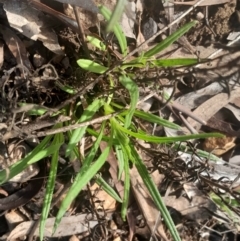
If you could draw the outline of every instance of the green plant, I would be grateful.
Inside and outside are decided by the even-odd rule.
[[[121,199],[116,192],[99,177],[97,180],[101,183],[106,191],[115,198],[122,203],[122,218],[125,219],[129,196],[130,180],[129,172],[130,164],[135,165],[155,203],[162,215],[175,241],[180,239],[178,233],[167,209],[164,204],[158,191],[150,176],[144,163],[136,149],[134,140],[139,139],[152,143],[172,143],[184,141],[197,138],[204,138],[212,136],[222,136],[216,133],[208,134],[190,135],[171,137],[159,137],[148,134],[134,125],[132,121],[134,118],[138,118],[174,129],[180,129],[180,126],[148,113],[136,109],[139,98],[139,87],[133,80],[134,74],[131,70],[134,68],[147,68],[183,66],[199,63],[197,59],[155,59],[154,56],[170,45],[190,29],[197,22],[193,21],[182,27],[153,48],[130,61],[126,61],[116,67],[111,68],[112,57],[104,43],[93,37],[88,37],[88,40],[105,55],[108,57],[108,61],[101,62],[101,60],[95,61],[88,59],[79,59],[77,62],[81,68],[92,73],[99,74],[107,73],[105,77],[106,81],[112,90],[121,85],[129,97],[129,101],[128,106],[122,106],[114,102],[114,95],[113,91],[109,94],[107,98],[105,96],[92,98],[80,118],[76,119],[76,123],[86,123],[86,125],[75,130],[69,131],[68,130],[65,141],[63,133],[60,133],[45,137],[42,141],[35,149],[19,162],[10,167],[8,175],[5,171],[0,171],[0,183],[3,183],[20,172],[29,165],[38,161],[46,157],[51,156],[51,164],[50,175],[48,179],[45,199],[42,213],[40,229],[40,238],[43,239],[43,229],[49,212],[52,199],[53,189],[57,171],[59,148],[64,142],[67,143],[66,157],[81,159],[77,146],[86,133],[96,137],[96,138],[90,150],[84,158],[80,172],[76,176],[72,185],[66,197],[62,203],[56,218],[55,225],[56,229],[67,208],[85,186],[100,170],[104,164],[111,149],[115,150],[119,163],[119,179],[124,174],[124,197]],[[113,27],[113,31],[117,39],[123,56],[128,54],[128,48],[126,39],[119,24],[117,23],[109,27]],[[101,113],[104,115],[116,114],[101,123],[100,129],[96,130],[87,122],[92,120],[95,115]],[[109,20],[111,16],[111,12],[102,6],[100,10],[105,19]],[[68,86],[64,86],[59,83],[58,87],[70,94],[75,94],[74,89]],[[32,114],[38,114],[42,115],[46,110],[37,107],[31,110]],[[107,142],[107,148],[99,154],[99,146],[102,141]],[[61,114],[67,114],[67,108],[60,110]],[[58,124],[53,128],[60,128],[63,124]],[[64,125],[70,125],[66,121]],[[107,72],[112,68],[112,72]]]

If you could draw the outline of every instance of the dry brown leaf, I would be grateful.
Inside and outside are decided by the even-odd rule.
[[[39,39],[49,50],[59,55],[63,55],[64,53],[60,46],[58,42],[57,36],[51,28],[47,27],[49,24],[49,18],[41,12],[34,8],[29,4],[24,1],[4,1],[3,7],[6,13],[7,18],[9,23],[11,27],[17,30],[27,37],[35,41]]]
[[[29,70],[32,69],[32,66],[30,61],[29,61],[27,52],[25,46],[19,37],[10,29],[2,25],[0,25],[0,32],[2,33],[4,40],[6,43],[9,49],[15,58],[16,58],[17,64],[26,66]]]
[[[212,153],[218,156],[222,155],[231,149],[236,145],[234,142],[236,138],[237,137],[233,137],[225,136],[226,137],[216,138],[212,137],[205,139],[205,140],[203,144],[203,148],[204,150]]]
[[[145,186],[142,179],[139,174],[135,166],[130,170],[131,184],[132,190],[138,204],[144,216],[148,226],[152,233],[154,232],[158,235],[164,240],[168,240],[168,239],[163,229],[163,225],[158,225],[155,231],[154,228],[160,214],[160,213],[150,196],[150,195]]]
[[[211,216],[211,214],[208,210],[212,211],[210,212],[215,212],[216,210],[216,205],[210,200],[202,193],[197,194],[199,195],[194,195],[191,200],[183,196],[178,197],[174,196],[170,195],[172,196],[163,197],[163,199],[166,205],[175,209],[181,213],[184,216],[189,219],[198,221],[199,222],[203,221],[207,219]]]
[[[232,129],[232,127],[230,123],[226,122],[224,118],[221,117],[225,115],[226,115],[222,108],[217,114],[216,114],[208,120],[206,126],[210,127],[210,128],[218,131],[230,136],[234,136],[236,135],[236,131]]]
[[[109,172],[113,181],[113,183],[116,189],[117,190],[120,197],[122,199],[124,195],[124,188],[122,183],[121,180],[118,180],[118,162],[114,153],[113,154],[113,150],[110,150],[108,157],[107,156],[107,161],[109,164],[110,165]],[[101,142],[100,144],[100,148],[102,151],[107,147],[107,143],[105,142]]]
[[[78,8],[79,13],[79,17],[84,28],[87,29],[94,26],[98,24],[99,20],[103,20],[103,19],[102,15],[91,12],[85,9]],[[103,5],[108,8],[108,9],[113,10],[116,4],[116,0],[96,0],[94,1],[96,5]],[[74,19],[75,19],[75,15],[72,6],[69,4],[64,4],[64,13],[68,16]]]
[[[206,101],[202,104],[195,110],[192,112],[195,114],[205,121],[209,120],[212,116],[216,114],[219,110],[225,106],[234,99],[240,95],[240,88],[238,88],[232,91],[230,97],[229,96],[227,93],[221,93],[213,97]],[[199,130],[201,126],[201,124],[192,119],[188,118],[188,121],[192,127],[193,126],[196,130]]]
[[[1,145],[0,162],[0,168],[2,169],[6,169],[11,165],[15,164],[16,163],[22,158],[26,156],[31,150],[27,144],[23,142],[19,145],[18,145],[13,141],[13,142],[8,144],[8,149],[4,149],[7,147]],[[11,178],[10,182],[25,182],[32,178],[32,177],[37,175],[39,173],[39,169],[38,164],[34,163],[35,164],[30,165],[20,173],[12,178]]]
[[[236,107],[240,108],[240,97],[237,97],[230,102],[236,106]]]
[[[97,210],[104,208],[102,209],[109,211],[115,211],[116,204],[116,200],[113,198],[103,190],[99,186],[96,182],[95,184],[94,184],[90,187],[91,193],[92,194],[94,203],[93,204]],[[100,202],[100,206],[99,204]]]

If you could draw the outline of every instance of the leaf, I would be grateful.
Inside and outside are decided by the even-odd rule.
[[[121,145],[115,145],[115,150],[118,162],[118,178],[120,181],[123,172],[124,166],[124,156],[123,151]]]
[[[50,146],[47,148],[45,148],[50,141],[52,137],[53,136],[48,136],[44,138],[44,139],[40,144],[35,147],[33,151],[28,154],[27,156],[20,160],[16,163],[10,166],[8,172],[5,171],[7,170],[1,170],[0,173],[0,184],[2,184],[18,174],[28,167],[30,165],[54,153],[55,152],[55,148],[57,148],[60,146],[58,145],[54,145]]]
[[[185,135],[173,137],[161,137],[153,136],[145,134],[141,134],[139,133],[133,132],[123,127],[119,124],[118,125],[118,129],[127,134],[129,134],[129,135],[142,140],[154,143],[172,143],[180,141],[185,141],[193,139],[207,138],[210,137],[222,137],[225,136],[219,133],[207,133],[199,134]]]
[[[45,193],[43,205],[39,231],[40,235],[40,240],[42,241],[43,239],[44,232],[46,221],[48,217],[52,201],[53,194],[55,185],[55,179],[56,181],[58,163],[59,153],[59,149],[56,149],[52,156],[51,161],[51,166],[48,179],[47,182],[46,193]],[[52,145],[55,145],[60,144],[64,142],[64,138],[62,133],[61,133],[54,135],[54,141],[53,139]],[[62,127],[62,123],[58,123],[55,128],[59,128]]]
[[[78,121],[78,123],[84,122],[90,120],[104,103],[105,102],[101,99],[97,99],[94,101],[86,108],[81,117]],[[70,140],[66,149],[66,156],[69,156],[72,151],[76,145],[81,139],[85,133],[86,129],[87,129],[87,125],[85,126],[80,128],[73,131],[72,135],[70,138]]]
[[[199,60],[195,58],[180,58],[176,59],[162,59],[154,60],[150,61],[150,67],[170,67],[181,66],[185,66],[197,64],[199,63]]]
[[[87,36],[87,39],[89,42],[90,43],[94,46],[102,51],[105,51],[106,49],[106,45],[101,41],[99,39],[92,36]]]
[[[112,146],[112,144],[111,139],[107,147],[102,153],[96,161],[92,164],[92,161],[98,149],[100,143],[102,139],[104,127],[106,125],[103,125],[98,137],[93,146],[89,154],[85,159],[83,163],[83,165],[80,171],[77,175],[64,200],[63,201],[57,214],[54,226],[54,232],[56,231],[57,227],[66,211],[68,207],[76,197],[82,189],[90,181],[103,165],[105,162],[110,150]]]
[[[157,116],[150,113],[142,112],[144,111],[135,110],[134,115],[135,116],[139,117],[140,118],[149,122],[158,124],[172,129],[180,130],[181,128],[180,126],[167,120],[161,118]]]
[[[138,86],[128,77],[124,75],[122,76],[120,76],[119,80],[124,87],[128,90],[131,100],[130,107],[128,111],[128,113],[125,118],[125,128],[128,128],[131,124],[132,118],[134,114],[134,112],[136,108],[139,97],[139,93]]]
[[[147,188],[156,205],[161,213],[166,224],[169,229],[169,230],[175,241],[181,241],[180,237],[178,233],[171,217],[163,201],[157,188],[148,172],[148,171],[145,165],[134,148],[135,147],[131,146],[131,151],[135,161],[135,165],[139,173],[143,180],[143,181]]]
[[[164,40],[148,51],[144,54],[144,57],[151,57],[159,53],[163,50],[165,49],[182,36],[192,27],[197,23],[197,21],[193,21],[191,22],[186,24],[176,31],[173,34],[169,36]]]
[[[123,220],[125,221],[126,219],[126,217],[129,199],[130,184],[130,180],[129,165],[129,159],[131,158],[126,156],[124,159],[124,192],[122,205],[121,210],[121,215]],[[126,149],[126,146],[125,147]]]
[[[127,52],[127,41],[125,36],[122,30],[120,25],[117,23],[116,23],[113,29],[113,31],[115,35],[118,40],[123,56],[126,56]],[[111,16],[111,11],[107,8],[104,6],[100,6],[99,8],[101,13],[107,21],[109,21]]]
[[[67,93],[72,94],[72,95],[77,93],[77,90],[72,87],[67,85],[63,85],[60,81],[56,80],[55,83],[56,86],[59,87],[59,88]]]
[[[106,29],[107,33],[108,32],[112,31],[114,27],[118,22],[122,15],[126,4],[128,2],[125,0],[118,0],[110,19],[108,22]]]
[[[28,69],[29,70],[33,69],[32,65],[28,58],[28,54],[25,46],[20,38],[10,29],[2,25],[0,25],[0,31],[4,40],[8,47],[11,52],[16,59],[17,64],[20,65],[26,66]],[[23,73],[26,72],[23,68]]]
[[[100,175],[96,180],[96,183],[107,193],[116,200],[121,203],[122,203],[122,201],[118,194],[115,191]]]
[[[87,70],[87,71],[99,74],[101,74],[105,73],[108,69],[108,68],[95,62],[91,60],[85,59],[79,59],[77,62],[78,65],[85,70]]]

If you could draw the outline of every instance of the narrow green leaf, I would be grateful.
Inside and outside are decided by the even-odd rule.
[[[118,40],[123,56],[126,56],[127,52],[127,41],[125,36],[122,30],[120,25],[117,23],[116,23],[113,29],[113,31],[115,35]],[[101,13],[107,21],[109,21],[111,16],[111,11],[107,8],[104,6],[100,6],[99,9]]]
[[[108,32],[112,31],[114,27],[118,22],[120,19],[122,15],[127,1],[125,0],[118,0],[110,19],[108,22],[106,29],[107,33]]]
[[[124,69],[131,68],[142,68],[146,66],[147,61],[149,61],[149,58],[143,57],[139,56],[141,57],[136,57],[136,58],[130,61],[124,62],[121,67],[121,69],[126,70]]]
[[[139,173],[143,180],[143,181],[147,188],[157,207],[161,213],[162,216],[171,234],[175,241],[181,241],[181,239],[178,233],[171,217],[163,201],[157,188],[148,172],[146,167],[136,151],[133,146],[131,146],[131,150],[132,154],[134,157],[135,161],[135,165]]]
[[[60,81],[56,80],[55,83],[56,86],[59,87],[59,88],[67,93],[72,94],[72,95],[77,93],[78,91],[72,87],[67,85],[62,84]]]
[[[54,226],[54,232],[56,231],[57,227],[61,220],[68,207],[76,197],[82,189],[83,187],[87,185],[87,184],[99,170],[105,162],[110,150],[112,146],[112,144],[111,140],[106,148],[102,153],[98,159],[92,165],[92,162],[97,151],[100,143],[102,139],[104,127],[106,125],[103,125],[100,132],[98,137],[93,146],[89,154],[84,161],[83,165],[80,171],[77,175],[65,198],[62,203],[57,215]]]
[[[134,112],[136,108],[139,97],[139,92],[138,87],[135,82],[134,82],[127,76],[123,75],[122,77],[121,75],[119,79],[121,83],[128,91],[131,99],[130,105],[130,109],[129,107],[128,113],[125,119],[125,128],[128,128],[131,124],[132,118],[134,114]]]
[[[193,21],[186,24],[176,31],[171,35],[169,36],[161,42],[151,49],[144,54],[144,57],[151,57],[159,53],[163,50],[165,49],[182,36],[192,27],[197,23],[197,21]]]
[[[197,64],[199,63],[199,60],[195,58],[178,58],[176,59],[160,59],[149,61],[149,67],[170,67],[181,66],[185,66]]]
[[[185,141],[193,139],[207,138],[210,137],[223,137],[225,136],[219,133],[208,133],[196,134],[180,136],[172,137],[160,137],[143,134],[133,132],[125,128],[120,125],[118,125],[118,129],[129,135],[137,138],[142,140],[154,143],[173,143],[179,141]]]
[[[101,41],[99,39],[92,36],[87,36],[87,39],[89,42],[90,43],[94,46],[102,51],[105,51],[106,49],[106,45]]]
[[[145,112],[137,110],[135,110],[134,115],[135,116],[140,118],[149,122],[158,124],[172,129],[180,130],[181,128],[180,126],[167,120],[161,118],[157,116],[150,113]]]
[[[98,176],[96,180],[96,183],[107,193],[113,198],[117,201],[121,203],[122,203],[122,200],[112,187],[100,176]]]
[[[124,158],[124,192],[123,201],[121,209],[121,216],[124,221],[126,220],[127,209],[128,207],[129,199],[130,183],[129,165],[129,158]]]
[[[48,108],[40,105],[35,104],[31,104],[22,102],[18,102],[18,105],[23,108],[25,112],[26,112],[30,115],[37,115],[41,116],[42,115],[47,111],[49,110]]]
[[[51,205],[53,195],[57,173],[58,161],[59,153],[59,149],[56,149],[52,156],[51,161],[51,166],[48,179],[47,182],[46,191],[45,193],[43,205],[41,218],[40,221],[40,226],[39,230],[40,238],[41,241],[43,240],[43,238],[46,221],[48,217]],[[53,140],[52,145],[58,145],[64,142],[64,138],[62,133],[60,133],[55,135]],[[56,128],[58,128],[62,127],[62,123],[58,123],[56,126]]]
[[[124,132],[120,131],[119,127],[120,125],[116,119],[115,118],[111,118],[110,120],[112,131],[113,129],[114,134],[114,138],[118,140],[120,144],[120,145],[124,147],[129,145],[129,139]]]
[[[118,162],[118,178],[120,181],[124,168],[124,156],[123,151],[121,145],[116,145],[115,148],[115,150]]]
[[[101,74],[105,73],[108,69],[108,68],[95,62],[91,60],[85,59],[79,59],[77,62],[78,65],[85,70],[87,70],[87,71],[99,74]]]
[[[85,110],[82,115],[78,122],[79,123],[87,121],[91,119],[96,113],[99,109],[104,103],[105,102],[101,99],[95,99]],[[66,156],[69,156],[72,151],[76,145],[81,139],[85,133],[87,128],[87,126],[80,128],[73,131],[69,142],[66,151]]]

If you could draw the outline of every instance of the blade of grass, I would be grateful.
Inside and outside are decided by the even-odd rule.
[[[131,156],[129,148],[129,143],[130,141],[128,137],[117,128],[118,124],[115,118],[113,118],[110,120],[111,126],[112,131],[113,129],[114,137],[117,138],[119,140],[121,148],[122,160],[123,167],[124,171],[124,189],[123,202],[121,208],[121,215],[123,220],[127,219],[126,218],[127,209],[129,200],[130,181],[129,166],[129,159],[131,159]]]
[[[124,156],[123,151],[121,145],[115,145],[115,150],[118,162],[118,178],[120,181],[124,168]]]
[[[122,15],[127,1],[125,0],[118,0],[113,12],[109,21],[108,22],[106,29],[107,33],[108,32],[112,31],[114,27],[118,22],[120,19]]]
[[[131,146],[131,152],[133,156],[135,165],[139,173],[143,180],[143,181],[147,188],[157,207],[161,213],[162,216],[171,234],[175,241],[181,241],[180,237],[178,233],[171,217],[161,197],[157,188],[148,172],[146,167],[141,159],[133,146]]]
[[[123,56],[126,56],[127,52],[127,41],[125,36],[122,30],[120,25],[117,23],[116,23],[113,29],[113,31],[115,35],[118,40]],[[99,9],[101,13],[107,21],[109,21],[111,16],[111,11],[104,6],[100,6]]]
[[[125,128],[128,128],[131,124],[132,118],[134,114],[134,112],[136,108],[139,97],[139,92],[138,87],[130,78],[125,75],[121,75],[119,79],[120,83],[128,90],[131,100],[130,105],[130,109],[129,107],[128,113],[125,118],[125,125],[124,123]]]
[[[101,185],[101,188],[113,198],[119,202],[122,203],[122,200],[112,187],[100,176],[98,176],[96,180],[96,182],[100,187]]]
[[[162,137],[152,136],[144,134],[133,132],[125,128],[118,124],[118,128],[125,133],[142,140],[154,143],[173,143],[179,141],[185,141],[193,139],[207,138],[210,137],[224,137],[224,135],[219,133],[208,133],[196,134],[180,136],[172,137]]]
[[[54,232],[55,232],[62,218],[68,207],[76,197],[82,189],[94,176],[99,170],[105,162],[110,150],[112,146],[112,144],[111,139],[107,147],[102,153],[96,161],[92,164],[93,159],[96,154],[99,147],[99,145],[102,139],[104,127],[105,127],[105,122],[104,122],[98,137],[91,149],[90,152],[83,162],[83,165],[80,171],[77,175],[65,198],[62,203],[59,210],[55,220],[54,229],[53,233]]]
[[[130,181],[129,164],[129,158],[124,158],[124,191],[123,200],[121,208],[121,216],[124,221],[126,220],[127,208],[128,208],[129,198],[130,185]]]
[[[91,60],[85,59],[79,59],[78,61],[77,59],[77,64],[83,69],[87,71],[99,74],[102,74],[108,70],[108,68],[95,62]]]
[[[150,66],[148,67],[170,67],[181,66],[185,66],[197,64],[199,63],[199,60],[196,58],[179,58],[175,59],[161,59],[149,61]]]
[[[69,86],[65,84],[65,85],[60,82],[61,81],[56,80],[55,83],[56,86],[59,87],[59,88],[67,93],[68,93],[72,95],[77,93],[77,90],[72,87]]]
[[[144,54],[144,57],[148,57],[148,58],[153,56],[159,53],[163,50],[165,49],[182,36],[192,27],[198,22],[196,21],[192,21],[186,24],[176,31],[161,42],[151,49]]]
[[[87,39],[89,42],[90,43],[94,46],[102,51],[105,51],[106,49],[106,45],[101,41],[99,39],[92,36],[87,36]]]
[[[85,109],[81,117],[78,122],[79,123],[90,120],[96,113],[99,109],[104,103],[105,102],[101,99],[96,99]],[[70,140],[66,149],[66,157],[69,156],[72,151],[76,145],[81,139],[85,133],[87,128],[87,126],[80,128],[73,131]]]
[[[180,126],[167,120],[161,118],[157,116],[150,113],[145,112],[137,110],[135,110],[134,115],[135,116],[152,123],[154,123],[167,127],[172,128],[170,129],[180,130],[181,128]],[[125,113],[120,114],[122,115]]]
[[[46,190],[44,198],[42,212],[41,216],[39,232],[40,236],[40,240],[42,241],[43,239],[44,232],[46,221],[48,217],[51,205],[53,195],[57,173],[58,161],[59,153],[59,149],[57,149],[53,154],[51,160],[51,166],[48,179],[47,182]],[[54,135],[53,143],[51,144],[55,145],[58,145],[64,142],[64,138],[62,133],[61,133]],[[58,128],[62,127],[62,123],[60,123],[56,125],[56,128]]]

